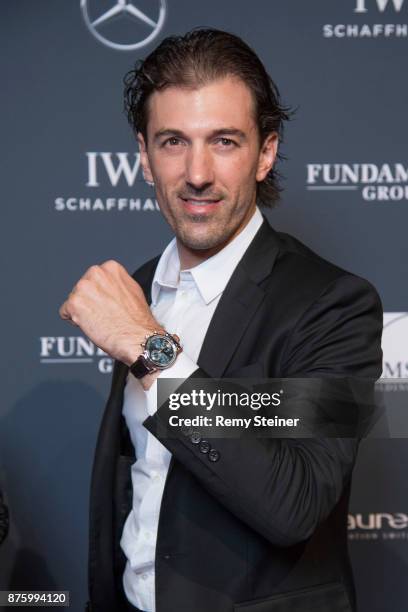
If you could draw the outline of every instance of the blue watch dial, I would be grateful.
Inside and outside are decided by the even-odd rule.
[[[170,366],[175,361],[177,354],[176,348],[170,340],[166,336],[160,335],[154,335],[147,339],[145,349],[148,355],[148,359],[160,368],[165,368]]]

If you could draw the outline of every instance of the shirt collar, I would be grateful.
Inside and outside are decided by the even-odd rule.
[[[257,206],[255,212],[245,227],[232,241],[216,254],[195,267],[182,271],[190,273],[205,303],[208,304],[223,292],[238,263],[255,236],[263,221],[262,214]],[[176,238],[173,238],[162,254],[156,269],[152,284],[152,305],[156,306],[161,287],[176,289],[179,285],[180,269],[180,262],[177,247]]]

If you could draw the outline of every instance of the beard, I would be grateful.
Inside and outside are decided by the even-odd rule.
[[[166,202],[165,206],[160,206],[162,213],[173,230],[177,238],[183,246],[192,251],[217,251],[228,243],[242,223],[248,211],[248,204],[244,194],[237,201],[231,201],[224,191],[211,189],[195,190],[190,188],[183,189],[167,197],[162,193],[156,192],[158,201]],[[177,203],[181,200],[195,199],[217,201],[219,208],[209,214],[201,212],[186,211]],[[251,194],[248,194],[248,200],[252,201]]]
[[[234,233],[241,222],[241,218],[235,219],[233,224],[230,219],[217,219],[211,218],[206,215],[189,215],[187,220],[174,219],[173,229],[179,241],[188,249],[200,251],[216,249],[226,244]]]

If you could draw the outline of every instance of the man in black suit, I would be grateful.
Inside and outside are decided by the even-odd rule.
[[[154,184],[160,209],[177,236],[161,256],[147,263],[131,276],[114,260],[89,268],[60,309],[60,315],[79,327],[99,346],[116,359],[111,391],[102,421],[95,456],[91,492],[88,608],[96,612],[139,610],[163,612],[351,612],[357,608],[347,547],[346,520],[352,473],[358,442],[351,438],[258,439],[254,438],[205,440],[199,432],[175,427],[170,436],[163,405],[156,410],[154,393],[158,376],[191,379],[195,377],[351,377],[377,379],[381,372],[382,309],[376,290],[366,281],[327,262],[291,236],[273,230],[256,205],[270,206],[277,200],[279,189],[274,168],[287,111],[280,103],[278,91],[255,53],[240,39],[225,32],[203,29],[167,39],[126,77],[126,109],[139,143],[145,180]]]

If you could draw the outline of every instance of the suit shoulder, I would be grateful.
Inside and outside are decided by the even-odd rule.
[[[297,238],[285,232],[277,232],[279,240],[281,256],[287,259],[288,264],[294,263],[298,266],[307,268],[334,276],[333,277],[351,273],[333,263],[318,254]]]
[[[311,283],[321,286],[322,290],[329,285],[338,281],[342,284],[364,288],[369,292],[375,294],[379,300],[378,292],[372,284],[366,279],[337,265],[322,257],[298,239],[287,233],[281,232],[277,232],[280,245],[280,261],[283,266],[297,271],[296,276],[299,280],[303,278],[304,282]]]

